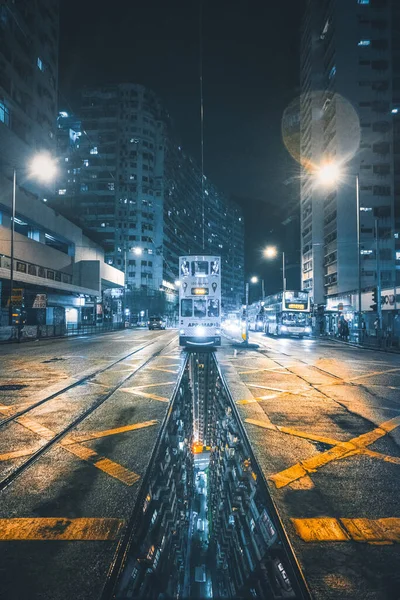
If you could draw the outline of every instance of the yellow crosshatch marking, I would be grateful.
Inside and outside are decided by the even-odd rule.
[[[100,455],[96,451],[82,445],[83,442],[145,428],[153,426],[157,424],[157,419],[145,422],[133,424],[96,432],[86,432],[71,434],[60,441],[58,445],[62,447],[67,451],[85,461],[114,478],[129,486],[133,485],[140,479],[139,475],[117,463],[105,457]],[[26,417],[22,417],[15,420],[21,425],[28,429],[47,441],[49,441],[55,437],[56,433],[43,426],[33,419]],[[13,451],[0,456],[0,462],[33,455],[39,448]]]
[[[387,544],[400,543],[400,518],[391,518],[373,519],[361,518],[349,519],[343,518],[339,519],[327,517],[319,517],[321,518],[298,519],[291,519],[297,534],[304,542],[336,542],[351,541],[368,543],[373,544]]]
[[[158,371],[175,374],[178,373],[178,369],[174,370],[158,367],[148,367],[148,370],[154,371]]]
[[[390,420],[383,422],[378,427],[371,431],[361,435],[348,441],[340,441],[330,438],[300,431],[286,427],[273,425],[269,420],[262,421],[253,419],[245,419],[246,422],[266,429],[273,429],[286,434],[327,444],[333,446],[329,450],[300,462],[288,468],[269,477],[275,484],[277,488],[285,487],[326,465],[333,461],[357,455],[364,455],[395,464],[400,464],[400,458],[391,456],[369,450],[367,447],[398,427],[400,424],[400,415]]]
[[[0,519],[0,541],[55,541],[59,540],[66,541],[112,541],[119,538],[125,521],[114,518],[79,518],[75,519],[61,518],[12,518],[10,519]]]
[[[156,395],[157,394],[146,393],[137,387],[133,387],[131,388],[121,388],[121,391],[124,391],[132,394],[151,399],[163,402],[169,402],[169,398]]]

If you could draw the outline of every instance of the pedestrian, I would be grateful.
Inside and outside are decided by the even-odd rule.
[[[345,319],[344,318],[342,326],[343,332],[343,337],[346,342],[348,341],[349,333],[349,325],[347,320]]]
[[[376,338],[378,336],[379,322],[379,318],[377,317],[374,322],[374,326]]]

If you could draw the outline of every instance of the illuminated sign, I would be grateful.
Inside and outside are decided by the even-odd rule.
[[[195,288],[191,288],[191,294],[194,295],[198,296],[201,295],[208,295],[209,293],[209,288],[201,287],[197,287]]]
[[[288,308],[286,309],[299,310],[305,310],[307,309],[307,305],[306,304],[294,303],[287,303],[286,307]]]

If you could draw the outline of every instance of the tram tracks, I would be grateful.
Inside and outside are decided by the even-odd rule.
[[[7,424],[28,413],[32,410],[56,398],[77,387],[89,382],[98,376],[110,370],[117,365],[123,362],[159,340],[164,336],[159,336],[150,341],[141,345],[140,347],[111,363],[105,367],[96,370],[53,393],[40,400],[22,408],[8,417],[0,419],[0,429]],[[9,405],[10,410],[12,410],[13,405]]]
[[[66,436],[112,397],[115,393],[129,382],[143,369],[173,344],[176,340],[175,336],[164,344],[137,366],[133,367],[131,372],[116,384],[110,387],[93,401],[57,433],[53,432],[35,421],[37,425],[37,435],[45,440],[42,445],[27,456],[25,460],[0,480],[0,493],[12,483],[49,450],[62,441]],[[7,425],[18,424],[20,418],[22,426],[24,419],[29,419],[34,409],[56,399],[60,396],[74,388],[90,382],[94,378],[155,343],[164,335],[159,337],[144,345],[109,365],[92,373],[76,382],[30,406],[16,413],[10,417],[0,422],[0,427],[4,432]]]

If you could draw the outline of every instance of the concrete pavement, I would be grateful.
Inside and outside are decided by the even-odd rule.
[[[30,597],[53,600],[98,598],[117,547],[134,506],[142,477],[145,472],[178,375],[181,360],[175,332],[129,331],[97,338],[62,340],[48,344],[39,342],[35,351],[28,345],[1,357],[1,378],[11,386],[0,391],[3,415],[11,416],[27,406],[27,413],[2,425],[0,431],[0,480],[11,476],[11,481],[0,493],[0,597],[10,600]],[[24,469],[24,463],[65,430],[66,434]],[[71,430],[67,428],[79,415],[89,409],[89,415]],[[50,398],[35,408],[28,408],[39,399]],[[64,391],[74,380],[81,383]],[[22,465],[23,469],[18,477],[12,478]]]
[[[363,598],[384,600],[400,598],[400,505],[399,501],[400,437],[400,364],[398,356],[369,351],[325,341],[269,338],[262,334],[252,333],[252,340],[260,345],[259,350],[234,350],[227,344],[218,353],[218,358],[271,494],[305,576],[313,597],[323,600]]]

